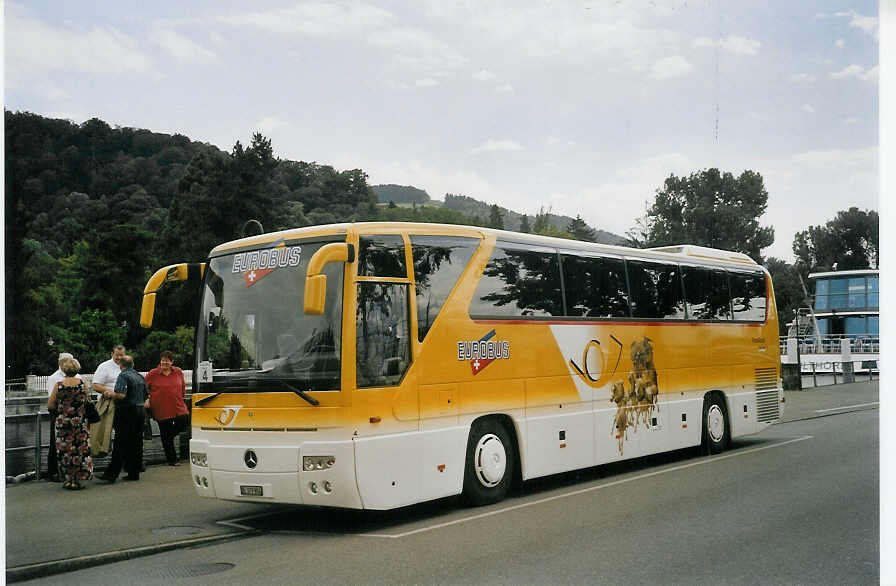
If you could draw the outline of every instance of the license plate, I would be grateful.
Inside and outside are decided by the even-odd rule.
[[[263,496],[263,486],[240,485],[240,494],[243,496]]]

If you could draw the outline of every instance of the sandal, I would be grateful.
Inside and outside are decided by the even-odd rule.
[[[71,481],[67,481],[63,483],[62,488],[68,490],[72,490],[74,489],[74,485]]]

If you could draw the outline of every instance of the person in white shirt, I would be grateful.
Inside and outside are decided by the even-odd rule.
[[[103,394],[108,391],[114,391],[116,381],[121,370],[120,365],[121,360],[126,354],[125,348],[122,344],[118,344],[113,347],[111,358],[99,365],[93,377],[92,384],[93,393],[98,394]]]
[[[58,412],[54,409],[49,411],[50,419],[50,431],[49,446],[47,458],[47,477],[50,482],[60,482],[55,443],[55,420]],[[63,380],[66,376],[61,369],[62,363],[66,360],[74,358],[71,353],[64,352],[59,354],[58,361],[59,368],[52,374],[47,379],[46,389],[49,397],[57,384]]]
[[[110,359],[100,364],[97,369],[92,381],[92,389],[95,396],[102,395],[107,392],[114,392],[117,380],[121,370],[121,362],[126,354],[125,346],[121,344],[116,344],[113,349]],[[139,463],[141,472],[145,470],[143,463],[143,453],[142,438],[139,438]]]

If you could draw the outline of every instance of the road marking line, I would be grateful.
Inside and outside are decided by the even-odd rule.
[[[451,521],[396,534],[361,533],[357,536],[386,538],[395,539],[430,531],[459,524],[545,503],[602,489],[671,472],[677,471],[739,456],[757,452],[811,439],[814,436],[803,436],[774,444],[707,458],[694,462],[607,483],[541,499]]]
[[[879,405],[879,402],[875,402],[853,405],[845,406],[841,407],[824,409],[815,410],[816,413],[821,413],[840,410],[847,409]]]
[[[257,531],[256,528],[238,523],[238,522],[265,516],[270,516],[273,514],[287,510],[286,508],[274,512],[268,511],[245,516],[217,521],[216,524],[234,527],[246,531]]]

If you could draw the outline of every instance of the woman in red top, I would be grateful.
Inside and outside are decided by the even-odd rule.
[[[153,418],[157,420],[167,461],[170,466],[178,466],[174,443],[174,437],[189,428],[190,422],[189,413],[184,401],[185,391],[185,382],[182,370],[177,367],[173,366],[174,354],[168,350],[161,352],[159,366],[148,372],[145,378],[149,391],[149,398],[147,402]]]

